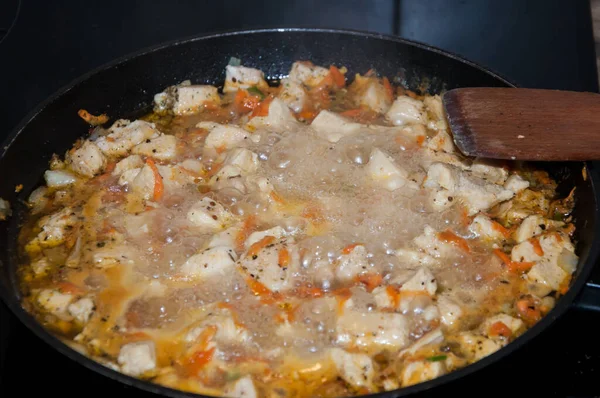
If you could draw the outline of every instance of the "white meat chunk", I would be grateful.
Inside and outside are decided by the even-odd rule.
[[[177,98],[173,106],[173,112],[178,115],[183,115],[197,113],[206,102],[211,103],[220,104],[220,97],[218,93],[218,89],[216,87],[208,85],[187,85],[183,86],[177,87]]]
[[[513,248],[511,255],[512,261],[534,261],[536,262],[527,275],[528,279],[532,282],[542,284],[554,290],[558,290],[565,279],[569,275],[575,271],[578,259],[574,252],[574,247],[569,238],[565,234],[550,233],[540,236],[539,243],[543,253],[541,257],[533,251],[533,247],[529,241],[523,242]]]
[[[255,387],[251,377],[250,376],[246,376],[239,379],[228,385],[224,391],[224,396],[232,398],[257,398],[258,394]]]
[[[414,355],[418,351],[423,348],[430,345],[440,343],[444,340],[444,336],[442,331],[438,328],[424,335],[420,338],[414,343],[410,346],[400,352],[399,356]]]
[[[401,383],[403,387],[412,385],[434,379],[446,373],[445,364],[441,361],[432,362],[430,361],[415,361],[407,363],[402,370],[401,379]]]
[[[456,167],[461,170],[470,170],[471,161],[463,156],[456,153],[450,153],[443,151],[439,151],[433,150],[429,148],[425,148],[422,153],[421,164],[424,168],[428,169],[435,162],[448,164]]]
[[[258,155],[255,153],[245,148],[236,148],[231,151],[226,160],[225,164],[233,166],[237,166],[241,171],[243,175],[251,174],[257,171],[258,165]]]
[[[65,319],[69,317],[68,310],[69,306],[74,299],[73,295],[66,293],[62,293],[56,290],[50,289],[45,289],[40,291],[37,297],[37,302],[43,309],[60,318]]]
[[[367,107],[378,113],[385,113],[390,109],[391,101],[382,83],[376,79],[369,79],[364,90],[358,99],[359,105]]]
[[[47,170],[44,174],[45,181],[47,186],[54,188],[65,187],[73,184],[77,181],[77,177],[69,171],[61,170]]]
[[[500,229],[496,226],[493,220],[487,216],[482,214],[478,214],[473,220],[469,226],[470,232],[481,238],[492,240],[501,240],[506,238]]]
[[[391,121],[395,125],[416,124],[414,123],[425,124],[427,121],[427,116],[422,102],[407,96],[400,96],[392,103],[391,107],[386,114],[387,119]]]
[[[459,179],[458,192],[464,203],[468,209],[468,215],[473,215],[481,211],[486,210],[499,203],[510,199],[514,196],[514,192],[506,189],[499,185],[487,183],[485,180],[467,175],[466,173],[461,173]]]
[[[547,219],[539,215],[530,215],[522,221],[514,235],[515,240],[520,243],[529,239],[536,236],[541,235],[544,231],[563,226],[564,224],[563,222]]]
[[[47,216],[41,218],[38,222],[38,226],[41,226],[41,231],[31,243],[35,245],[38,245],[43,248],[48,248],[58,246],[64,242],[72,229],[77,224],[78,220],[77,214],[71,208],[63,208],[62,210]]]
[[[437,289],[437,282],[435,277],[427,267],[420,267],[417,271],[412,278],[411,278],[401,286],[400,291],[420,291],[425,292],[432,296],[434,295]]]
[[[232,272],[236,260],[237,260],[235,251],[231,248],[222,246],[218,246],[204,250],[199,253],[192,256],[181,266],[181,273],[188,277],[197,278],[208,278],[216,276],[224,276]]]
[[[454,167],[443,163],[433,163],[429,168],[427,172],[427,177],[423,185],[426,188],[437,189],[441,187],[451,193],[458,189],[459,177],[460,172]]]
[[[395,252],[396,257],[406,264],[415,265],[422,265],[431,266],[437,264],[437,261],[431,256],[425,253],[419,251],[408,249],[397,249]]]
[[[404,315],[398,313],[380,312],[361,312],[350,310],[344,312],[336,321],[337,342],[342,345],[354,345],[369,349],[400,349],[406,346],[409,342],[408,338],[409,332],[409,325]]]
[[[120,184],[122,179],[131,187],[133,193],[140,196],[145,200],[150,200],[153,196],[156,182],[154,172],[149,165],[145,165],[138,171],[134,169],[129,170],[122,174],[119,180]],[[125,178],[133,178],[129,181]]]
[[[223,92],[235,92],[239,89],[247,89],[254,86],[261,88],[266,88],[267,84],[264,78],[263,72],[257,69],[241,66],[226,65],[226,75],[224,89],[223,87]]]
[[[517,174],[512,174],[514,175],[509,176],[505,183],[504,184],[504,188],[514,192],[515,194],[520,192],[524,190],[529,187],[530,183]]]
[[[132,153],[149,157],[161,160],[172,160],[177,154],[177,138],[172,135],[167,135],[163,134],[155,138],[151,139],[132,148]]]
[[[117,120],[109,129],[109,134],[98,138],[95,143],[102,151],[106,156],[125,156],[135,146],[149,139],[156,137],[159,133],[156,129],[154,124],[139,120],[130,123],[126,120]]]
[[[254,131],[258,129],[267,129],[272,132],[284,132],[296,128],[298,122],[291,112],[285,102],[278,98],[274,98],[269,105],[268,113],[267,116],[258,116],[251,119],[246,126],[250,131]]]
[[[441,151],[447,153],[454,153],[455,151],[453,141],[450,135],[444,130],[440,130],[427,142],[427,147],[435,151]]]
[[[102,269],[109,268],[118,265],[131,265],[135,263],[137,258],[139,258],[139,254],[136,248],[129,245],[118,244],[120,245],[108,245],[100,249],[96,249],[92,255],[92,262],[95,267]]]
[[[371,291],[376,304],[379,309],[391,308],[395,308],[395,304],[394,299],[388,291],[388,286],[380,286]]]
[[[329,70],[320,66],[316,66],[309,62],[303,61],[299,61],[293,63],[292,67],[289,73],[289,80],[293,82],[305,85],[311,88],[316,86],[320,84],[325,77],[329,74]]]
[[[363,245],[358,245],[353,248],[351,252],[347,254],[342,254],[339,258],[337,267],[335,271],[336,278],[342,281],[349,281],[361,273],[366,272],[369,266],[366,249]]]
[[[442,103],[441,97],[438,94],[433,96],[426,96],[423,100],[423,102],[433,119],[429,121],[428,128],[435,130],[444,130],[448,128],[445,114]]]
[[[298,269],[300,263],[298,251],[296,245],[283,239],[261,248],[256,254],[249,252],[253,250],[252,246],[245,254],[239,262],[242,270],[248,275],[261,283],[270,290],[275,292],[279,292],[287,290],[293,287],[292,281],[294,272]],[[289,259],[287,264],[279,264],[280,254],[281,250],[287,250]]]
[[[208,197],[205,197],[194,204],[187,213],[187,220],[195,226],[208,231],[216,231],[224,229],[230,224],[233,219],[233,215],[218,202]]]
[[[80,322],[84,324],[87,323],[95,308],[94,303],[92,299],[87,297],[78,300],[72,303],[68,307],[68,313]]]
[[[349,384],[356,388],[361,387],[370,387],[372,384],[373,378],[375,374],[374,367],[370,357],[365,354],[359,354],[351,353],[339,348],[330,348],[329,353],[330,357],[334,364],[341,378]]]
[[[282,88],[278,95],[278,96],[293,112],[298,113],[302,111],[306,104],[308,96],[305,90],[300,83],[294,81],[288,78],[282,80],[280,85]]]
[[[106,165],[106,159],[99,147],[93,143],[86,140],[79,148],[68,151],[66,157],[66,161],[75,172],[87,177],[92,177],[102,171]]]
[[[125,171],[135,169],[140,169],[145,165],[140,155],[131,155],[121,160],[116,164],[115,168],[112,173],[113,176],[118,176],[122,175]]]
[[[501,185],[504,184],[508,177],[508,170],[502,167],[500,162],[489,159],[478,158],[471,164],[471,171],[474,176],[481,178],[492,183]]]
[[[286,232],[283,228],[279,226],[274,227],[266,230],[253,232],[254,233],[250,234],[245,243],[246,249],[247,249],[252,245],[257,242],[268,236],[271,236],[278,240],[286,236]]]
[[[462,332],[459,337],[459,341],[463,350],[473,356],[475,360],[479,360],[495,352],[503,346],[494,340],[469,332]]]
[[[234,315],[231,310],[225,307],[213,306],[208,307],[208,313],[206,317],[200,321],[186,334],[185,339],[187,343],[195,342],[205,329],[211,326],[216,327],[216,332],[213,338],[219,343],[229,344],[232,343],[242,343],[246,342],[251,338],[250,334],[246,328],[236,323]]]
[[[366,167],[366,171],[373,180],[384,188],[389,191],[393,191],[406,185],[412,188],[417,188],[416,184],[408,179],[408,173],[402,168],[395,163],[393,159],[377,148],[374,148],[370,155],[369,161]]]
[[[117,361],[121,367],[122,372],[132,376],[138,376],[156,368],[156,358],[155,345],[153,341],[141,341],[123,345],[120,350]]]
[[[447,326],[451,326],[455,324],[457,320],[461,317],[462,313],[462,309],[455,301],[443,294],[440,294],[437,298],[437,303],[438,309],[440,313],[441,322]]]
[[[487,319],[482,323],[481,328],[482,332],[486,335],[489,335],[490,329],[495,323],[500,322],[509,328],[513,334],[517,332],[522,329],[524,325],[523,321],[517,318],[504,314],[498,314]]]
[[[241,228],[239,224],[231,227],[223,231],[217,233],[213,235],[208,243],[207,247],[210,248],[219,246],[236,247],[236,237],[239,232]]]
[[[223,125],[212,122],[200,122],[195,127],[205,129],[210,132],[209,133],[206,138],[205,143],[205,147],[210,148],[222,148],[229,149],[237,146],[245,140],[249,139],[250,135],[246,130],[234,125]]]
[[[37,275],[44,275],[48,271],[50,267],[50,263],[46,257],[43,257],[31,263],[30,265],[36,276]]]
[[[367,126],[352,121],[336,113],[325,110],[322,110],[312,122],[311,126],[316,132],[318,136],[331,142],[334,143],[345,137],[356,134],[365,129]]]
[[[438,234],[431,226],[425,226],[424,233],[416,237],[413,241],[415,245],[429,255],[435,258],[446,257],[453,255],[455,252],[455,248],[453,244],[442,241],[438,238]]]

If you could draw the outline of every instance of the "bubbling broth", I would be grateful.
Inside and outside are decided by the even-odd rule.
[[[106,128],[96,124],[106,121],[83,112],[84,119],[97,126],[89,137],[78,141],[62,158],[55,156],[45,174],[46,184],[30,195],[31,215],[20,236],[24,260],[20,272],[25,307],[66,343],[104,365],[130,375],[184,391],[235,397],[350,396],[397,389],[429,380],[473,363],[505,346],[542,318],[567,289],[578,260],[571,241],[573,196],[557,198],[555,183],[546,173],[513,163],[464,158],[454,147],[438,95],[420,95],[392,84],[374,71],[348,79],[346,68],[324,68],[299,60],[277,87],[268,86],[260,70],[227,65],[224,90],[184,82],[155,95],[155,111],[137,121],[119,120]]]

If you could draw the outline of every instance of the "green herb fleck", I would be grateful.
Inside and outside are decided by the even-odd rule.
[[[231,57],[228,63],[228,65],[233,66],[240,66],[241,64],[241,59],[235,57]]]
[[[447,355],[437,355],[439,356],[434,356],[426,358],[428,361],[433,362],[443,361],[443,360],[447,359]]]
[[[255,86],[249,87],[247,91],[251,94],[259,97],[261,101],[265,99],[265,94]]]

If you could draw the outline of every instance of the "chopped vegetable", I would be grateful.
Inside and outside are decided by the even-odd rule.
[[[98,116],[94,116],[84,109],[80,109],[77,114],[84,120],[88,123],[93,126],[96,126],[101,125],[107,123],[109,119],[107,115],[106,114],[102,114]]]
[[[251,87],[247,89],[248,93],[249,93],[260,98],[261,101],[265,99],[266,97],[266,96],[258,87],[254,86]]]
[[[447,355],[435,355],[437,356],[433,356],[426,358],[428,360],[426,361],[435,362],[443,361],[447,359]]]
[[[151,158],[147,158],[146,163],[151,169],[153,173],[154,177],[154,181],[153,200],[158,201],[163,197],[164,191],[164,185],[162,176],[161,176],[155,163]]]

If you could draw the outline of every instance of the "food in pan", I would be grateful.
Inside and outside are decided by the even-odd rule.
[[[227,66],[223,89],[184,82],[156,94],[154,111],[138,120],[117,120],[108,127],[105,114],[98,118],[84,111],[79,114],[91,124],[100,124],[61,157],[55,155],[44,175],[46,183],[30,195],[31,216],[20,234],[24,262],[20,270],[25,307],[70,346],[112,369],[180,390],[236,397],[349,396],[396,389],[432,379],[482,359],[505,346],[541,319],[567,289],[578,262],[572,239],[573,194],[557,198],[556,184],[547,173],[521,164],[464,158],[454,147],[438,95],[418,95],[369,70],[348,79],[345,67],[321,67],[302,60],[293,64],[287,78],[269,84],[261,71],[234,63]]]

